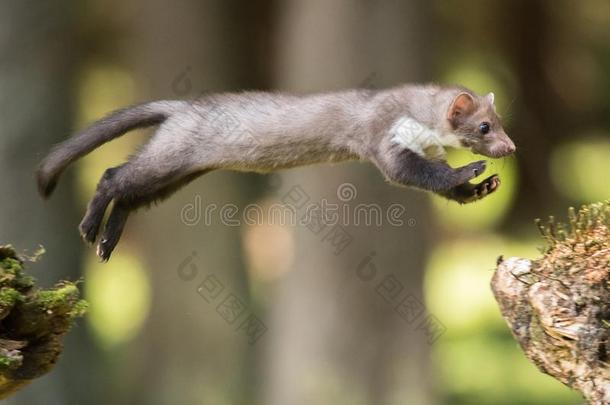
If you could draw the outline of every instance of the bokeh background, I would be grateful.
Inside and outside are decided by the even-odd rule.
[[[578,395],[535,369],[523,356],[501,318],[488,286],[498,255],[536,257],[542,244],[533,224],[534,217],[563,216],[568,206],[607,199],[610,193],[610,3],[605,0],[501,0],[495,1],[303,0],[269,1],[153,0],[0,0],[0,240],[32,253],[41,243],[48,252],[30,271],[46,286],[59,279],[81,279],[91,310],[66,339],[66,349],[55,370],[9,400],[9,404],[397,404],[580,404]],[[208,92],[266,89],[299,92],[327,91],[353,87],[381,88],[404,82],[460,83],[482,93],[493,91],[506,128],[518,146],[517,156],[491,162],[487,170],[501,173],[502,189],[480,203],[462,207],[420,192],[391,187],[370,164],[320,165],[266,176],[218,171],[197,180],[166,202],[131,217],[121,242],[109,264],[98,264],[93,250],[79,241],[77,226],[103,169],[119,164],[148,136],[146,131],[134,133],[99,149],[67,172],[52,199],[45,203],[36,195],[33,171],[50,147],[113,109],[154,99],[194,98]],[[282,225],[268,218],[258,225],[227,226],[217,217],[209,223],[184,220],[185,209],[230,204],[242,210],[251,203],[266,207],[282,202],[296,187],[314,201],[324,200],[353,208],[358,204],[404,205],[404,226],[357,226],[352,223],[342,228],[351,242],[339,250],[333,239],[308,227]],[[247,318],[266,328],[254,343],[242,322]],[[455,165],[477,158],[467,153],[452,153],[448,159]],[[215,299],[200,294],[202,285],[223,289]],[[239,304],[239,319],[222,309],[225,301]],[[336,191],[345,182],[354,186],[348,199]]]

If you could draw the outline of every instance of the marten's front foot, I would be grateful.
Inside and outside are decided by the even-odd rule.
[[[481,199],[497,190],[501,183],[498,175],[492,175],[481,182],[477,184],[465,183],[457,186],[447,192],[442,194],[445,197],[463,204],[473,202]]]
[[[479,161],[473,162],[465,166],[456,169],[458,173],[458,178],[459,182],[457,187],[464,184],[480,175],[485,171],[486,167],[486,160],[481,160]]]

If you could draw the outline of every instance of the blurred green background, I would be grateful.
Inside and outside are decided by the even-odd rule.
[[[580,404],[579,396],[530,365],[512,339],[488,287],[498,255],[536,257],[541,244],[532,219],[553,214],[562,217],[568,206],[607,199],[610,194],[610,5],[606,0],[571,1],[517,0],[480,1],[314,0],[259,1],[161,0],[70,1],[0,0],[0,242],[13,242],[18,249],[33,251],[42,243],[49,253],[30,270],[42,283],[82,278],[91,313],[71,332],[57,369],[6,402],[12,404],[456,404]],[[208,92],[262,89],[302,92],[330,91],[350,87],[384,88],[401,82],[459,83],[481,93],[493,91],[506,129],[517,145],[516,156],[490,162],[487,171],[500,173],[503,185],[497,193],[476,204],[461,206],[420,192],[390,187],[370,164],[346,164],[303,168],[266,176],[218,172],[197,180],[166,202],[133,215],[110,263],[98,264],[94,252],[79,241],[77,226],[102,171],[123,161],[150,134],[145,131],[123,137],[93,153],[68,171],[49,203],[36,196],[33,171],[50,146],[108,112],[128,104],[162,98],[193,98]],[[354,207],[358,204],[402,205],[409,220],[402,227],[345,225],[351,243],[338,253],[329,239],[307,227],[280,225],[267,218],[259,225],[224,226],[217,217],[209,223],[184,223],[185,207],[233,204],[241,210],[253,203],[265,208],[282,202],[296,186],[313,201],[325,200]],[[426,304],[422,315],[414,307],[408,320],[395,309],[405,296]],[[242,321],[253,315],[267,329],[251,344]],[[222,303],[234,298],[240,309],[237,320],[223,318]],[[212,280],[223,287],[217,298],[204,297],[199,287]],[[336,192],[344,182],[353,185],[357,193],[346,202]],[[450,153],[453,166],[479,158],[469,153]],[[434,316],[437,336],[421,325],[426,314]],[[391,276],[397,296],[383,295]],[[372,278],[362,278],[363,263],[375,274]]]

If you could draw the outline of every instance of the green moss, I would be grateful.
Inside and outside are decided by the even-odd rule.
[[[5,273],[14,275],[20,273],[22,268],[22,263],[17,259],[10,257],[5,257],[0,263],[5,272]]]
[[[75,303],[79,296],[79,290],[73,283],[66,283],[52,290],[41,291],[37,294],[34,302],[38,305],[40,305],[43,310],[48,311],[55,311],[57,310],[63,313],[67,313]]]
[[[74,283],[64,282],[52,290],[40,291],[32,302],[33,305],[36,305],[49,314],[54,313],[66,316],[70,321],[78,317],[82,317],[86,312],[89,304],[84,300],[79,299],[80,293],[78,288]]]
[[[40,289],[35,286],[35,280],[24,273],[24,262],[31,259],[24,259],[18,256],[11,246],[0,246],[0,321],[0,392],[2,392],[3,381],[10,385],[13,381],[27,381],[48,372],[56,362],[62,348],[61,339],[70,329],[76,318],[84,315],[88,304],[80,298],[80,292],[76,284],[71,282],[60,282],[50,289]]]
[[[10,287],[2,287],[0,290],[0,308],[7,307],[11,307],[18,301],[22,299],[22,294],[15,289]]]
[[[89,305],[87,301],[83,300],[78,300],[72,307],[72,309],[66,314],[71,318],[76,318],[84,316],[86,314]]]
[[[15,289],[10,287],[2,287],[0,290],[0,320],[4,319],[10,312],[11,310],[17,302],[20,302],[24,299],[21,293]]]
[[[606,230],[610,225],[610,200],[583,206],[577,211],[571,206],[568,211],[568,223],[557,222],[553,216],[549,217],[548,221],[544,222],[540,219],[535,220],[541,234],[548,242],[550,248],[561,242],[581,242],[586,243],[587,247],[602,244],[607,240],[594,232],[600,229]]]
[[[9,286],[16,288],[21,291],[24,291],[30,288],[34,285],[34,279],[23,272],[23,263],[21,259],[20,260],[12,247],[9,245],[7,246],[0,246],[0,287]]]
[[[538,227],[547,244],[543,258],[534,262],[534,269],[543,276],[562,277],[564,283],[571,285],[581,282],[594,286],[605,295],[608,294],[608,278],[610,271],[610,201],[583,206],[577,211],[573,208],[569,209],[567,223],[558,222],[552,217],[545,223],[537,219]]]
[[[14,352],[10,352],[6,354],[4,353],[0,353],[0,371],[5,370],[12,370],[16,369],[21,366],[23,359],[21,355],[18,355]]]

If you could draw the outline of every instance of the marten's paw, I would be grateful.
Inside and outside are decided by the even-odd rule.
[[[460,173],[460,184],[465,183],[472,179],[476,178],[484,172],[486,168],[486,161],[484,160],[471,163],[458,169]]]
[[[99,231],[100,221],[96,220],[96,219],[89,216],[86,216],[80,224],[79,229],[81,237],[86,243],[91,244],[95,243],[96,238]]]
[[[450,199],[458,202],[462,204],[470,203],[479,200],[496,191],[500,185],[500,180],[499,175],[495,174],[477,184],[472,184],[467,182],[456,187],[445,193],[441,194]]]
[[[473,187],[473,201],[481,199],[497,190],[501,184],[499,176],[494,174]]]
[[[468,187],[463,187],[460,192],[457,193],[457,201],[463,204],[473,202],[482,199],[488,195],[496,191],[499,187],[501,183],[498,175],[495,174],[483,180],[481,183],[475,184],[468,184]]]

